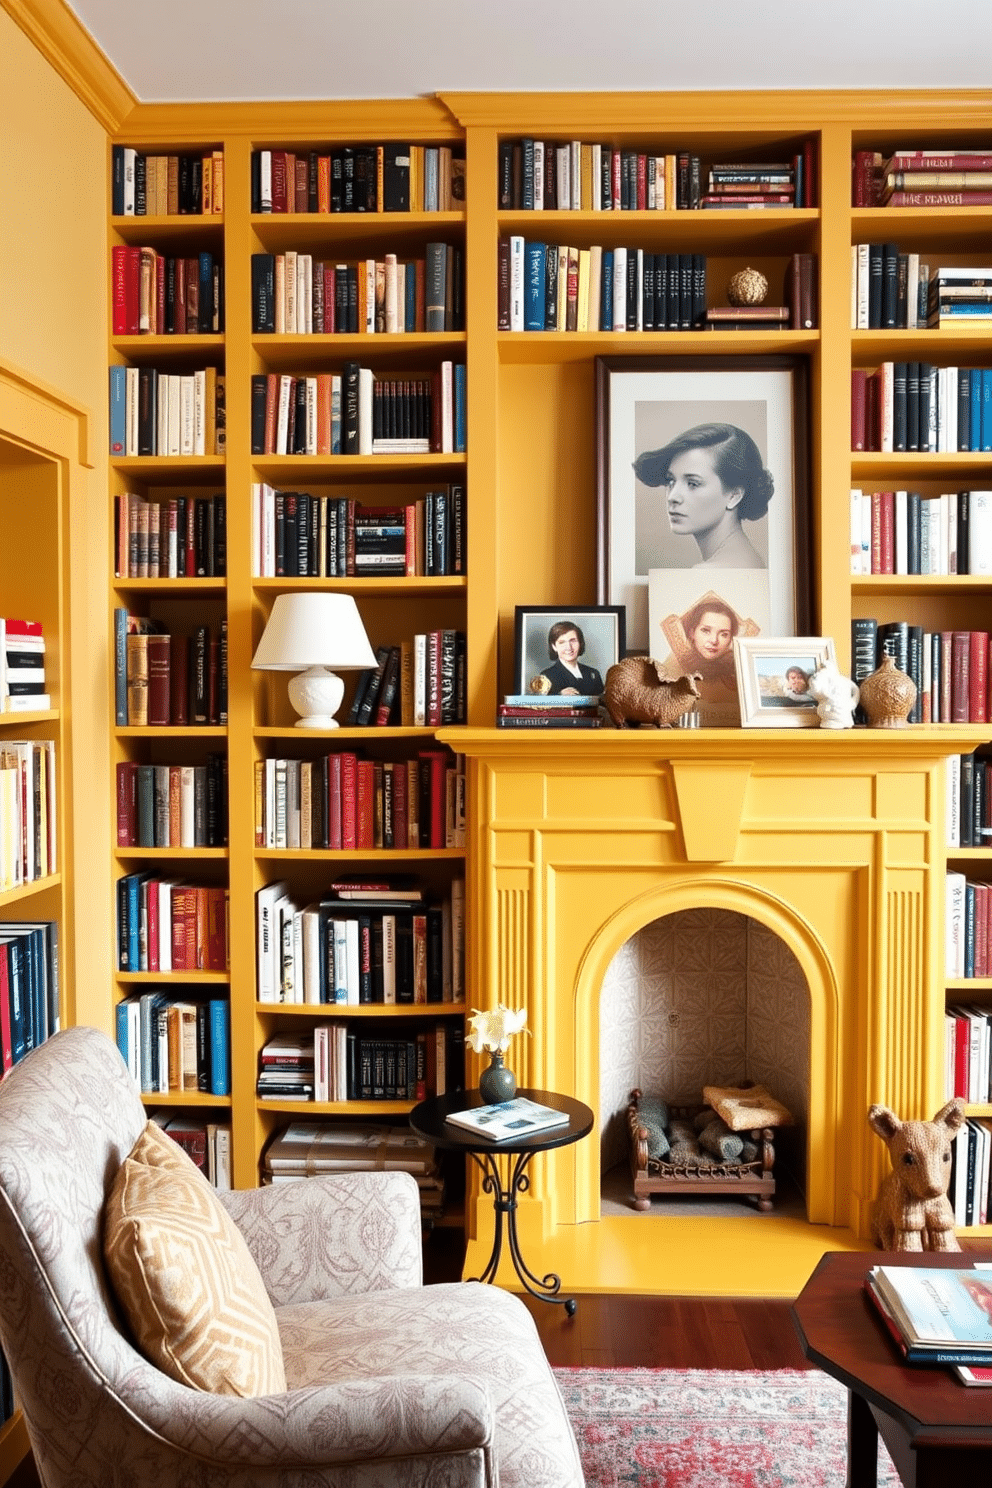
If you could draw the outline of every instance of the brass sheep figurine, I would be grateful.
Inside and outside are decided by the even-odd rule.
[[[961,1249],[954,1232],[954,1212],[947,1197],[953,1140],[965,1119],[963,1101],[953,1098],[938,1111],[932,1121],[901,1121],[886,1106],[874,1105],[869,1108],[868,1124],[888,1145],[894,1169],[883,1180],[871,1212],[872,1239],[880,1249],[899,1251],[957,1251]]]
[[[675,720],[693,709],[700,695],[696,684],[699,674],[681,676],[674,680],[663,677],[660,663],[644,656],[630,656],[609,668],[606,675],[603,703],[615,727],[624,728],[630,722],[653,724],[659,727],[670,727]]]

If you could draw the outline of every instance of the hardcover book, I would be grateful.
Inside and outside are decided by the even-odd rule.
[[[898,1328],[908,1362],[979,1363],[992,1360],[992,1265],[978,1264],[971,1267],[942,1268],[889,1265],[872,1267],[867,1280],[868,1293]]]
[[[512,1100],[454,1113],[447,1116],[446,1121],[492,1141],[503,1141],[566,1125],[569,1119],[567,1113],[532,1101],[524,1097],[517,1097]]]

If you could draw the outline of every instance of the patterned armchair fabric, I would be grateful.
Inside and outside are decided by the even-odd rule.
[[[202,1393],[172,1381],[137,1354],[123,1329],[102,1268],[101,1226],[106,1192],[146,1122],[142,1102],[112,1041],[91,1028],[62,1031],[18,1065],[0,1086],[0,1332],[44,1488],[356,1488],[581,1488],[583,1480],[571,1427],[530,1315],[518,1298],[475,1282],[423,1288],[417,1187],[407,1173],[361,1173],[222,1196],[247,1242],[276,1308],[288,1382],[287,1393],[248,1399]]]

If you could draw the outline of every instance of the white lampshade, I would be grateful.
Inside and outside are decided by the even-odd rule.
[[[375,667],[376,661],[353,596],[340,593],[296,592],[278,595],[251,664],[253,669],[298,672],[289,685],[290,701],[301,716],[296,726],[326,730],[339,726],[333,716],[341,702],[345,685],[335,672]]]

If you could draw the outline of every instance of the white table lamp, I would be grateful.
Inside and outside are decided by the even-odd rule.
[[[341,593],[295,592],[278,595],[251,664],[253,669],[295,672],[288,686],[289,701],[300,715],[296,727],[325,730],[339,727],[333,715],[341,705],[345,686],[337,671],[365,669],[377,664],[353,596]]]

